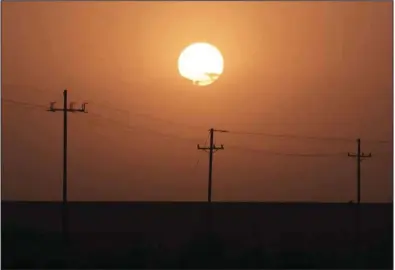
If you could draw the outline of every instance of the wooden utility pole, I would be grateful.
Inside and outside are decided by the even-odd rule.
[[[73,107],[74,103],[70,103],[70,105],[68,108],[68,103],[67,90],[63,90],[63,108],[54,108],[55,102],[50,102],[50,107],[48,111],[52,112],[63,111],[63,172],[62,195],[62,231],[63,235],[66,235],[68,230],[67,208],[68,196],[68,191],[67,170],[67,138],[68,134],[67,127],[68,129],[67,116],[67,112],[80,112],[87,113],[86,108],[87,103],[83,103],[80,109],[76,109]]]
[[[361,141],[358,137],[357,142],[357,150],[356,154],[347,153],[349,157],[354,157],[356,158],[357,166],[357,203],[360,204],[361,200],[361,161],[362,163],[363,158],[368,158],[372,157],[371,153],[370,153],[366,155],[362,152],[361,154]]]
[[[224,150],[224,145],[223,147],[222,143],[220,147],[216,147],[214,144],[214,132],[229,132],[225,130],[216,130],[212,128],[209,130],[210,134],[210,143],[209,147],[201,147],[198,143],[197,148],[199,150],[203,150],[207,152],[208,150],[209,154],[209,166],[208,185],[208,202],[211,203],[212,191],[212,173],[213,157],[213,153],[219,150]]]

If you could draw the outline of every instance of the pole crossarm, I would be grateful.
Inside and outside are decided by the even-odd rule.
[[[372,154],[371,153],[367,154],[361,153],[360,158],[368,158],[372,157]],[[348,156],[351,157],[358,157],[358,154],[352,153],[348,153]]]
[[[221,130],[215,129],[212,131],[217,132],[223,133],[227,133],[230,131],[226,130]],[[209,129],[209,131],[210,131],[210,130]]]
[[[223,150],[225,149],[222,143],[218,148],[215,144],[212,146],[212,150],[215,152],[219,150]],[[201,147],[198,143],[197,148],[198,150],[202,150],[206,152],[209,152],[211,148],[209,147]]]
[[[47,111],[53,112],[62,111],[64,112],[66,110],[68,112],[79,112],[88,113],[86,109],[86,105],[89,103],[82,103],[81,108],[74,108],[74,104],[76,103],[71,102],[69,108],[63,109],[65,108],[56,108],[53,106],[57,103],[55,102],[51,102],[50,105],[49,109]]]

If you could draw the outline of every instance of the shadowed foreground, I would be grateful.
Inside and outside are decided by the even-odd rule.
[[[266,268],[392,268],[392,204],[366,204],[360,206],[349,204],[215,203],[211,205],[200,203],[70,203],[68,207],[69,233],[65,239],[61,232],[61,205],[57,203],[36,203],[2,202],[2,267],[9,268]]]

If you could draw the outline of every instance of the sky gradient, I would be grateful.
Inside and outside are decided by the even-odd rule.
[[[49,113],[45,108],[52,100],[62,106],[62,91],[67,87],[70,101],[88,102],[88,114],[69,114],[69,200],[97,200],[202,201],[206,199],[208,167],[208,155],[196,148],[197,143],[204,145],[210,127],[232,131],[227,134],[216,134],[216,144],[224,144],[225,150],[215,153],[213,175],[213,201],[304,201],[345,202],[356,199],[356,161],[346,153],[356,151],[356,138],[361,137],[363,153],[372,153],[373,157],[362,162],[362,202],[392,201],[393,162],[393,11],[392,2],[147,2],[93,2],[2,2],[2,200],[60,200],[62,183],[62,113]],[[202,41],[212,43],[222,52],[224,59],[224,74],[213,84],[206,87],[194,86],[178,74],[177,60],[183,48],[192,43]],[[238,134],[247,133],[294,134],[303,137],[341,137],[345,140],[320,139]],[[325,156],[304,157],[298,154],[317,154]]]

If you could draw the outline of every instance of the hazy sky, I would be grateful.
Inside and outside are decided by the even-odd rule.
[[[61,106],[63,89],[69,89],[69,99],[78,103],[88,101],[88,114],[77,113],[69,115],[69,195],[71,200],[206,200],[208,155],[196,149],[196,144],[204,144],[210,127],[234,131],[227,134],[216,134],[216,144],[224,144],[225,150],[215,153],[213,179],[213,200],[234,201],[346,201],[356,199],[356,161],[346,155],[356,150],[356,138],[362,138],[362,152],[372,152],[373,157],[362,162],[362,201],[392,201],[393,52],[392,2],[168,2],[14,2],[2,3],[2,96],[9,101],[2,102],[2,199],[25,200],[57,200],[61,199],[62,165],[62,113],[48,113],[45,107],[54,100]],[[177,59],[183,48],[192,42],[208,41],[220,49],[224,58],[224,72],[218,81],[207,87],[196,87],[178,74]],[[245,133],[293,134],[304,137],[341,137],[349,140],[321,140],[236,134]],[[328,155],[323,157],[304,157],[297,154],[313,154]],[[386,139],[391,143],[378,143]]]

